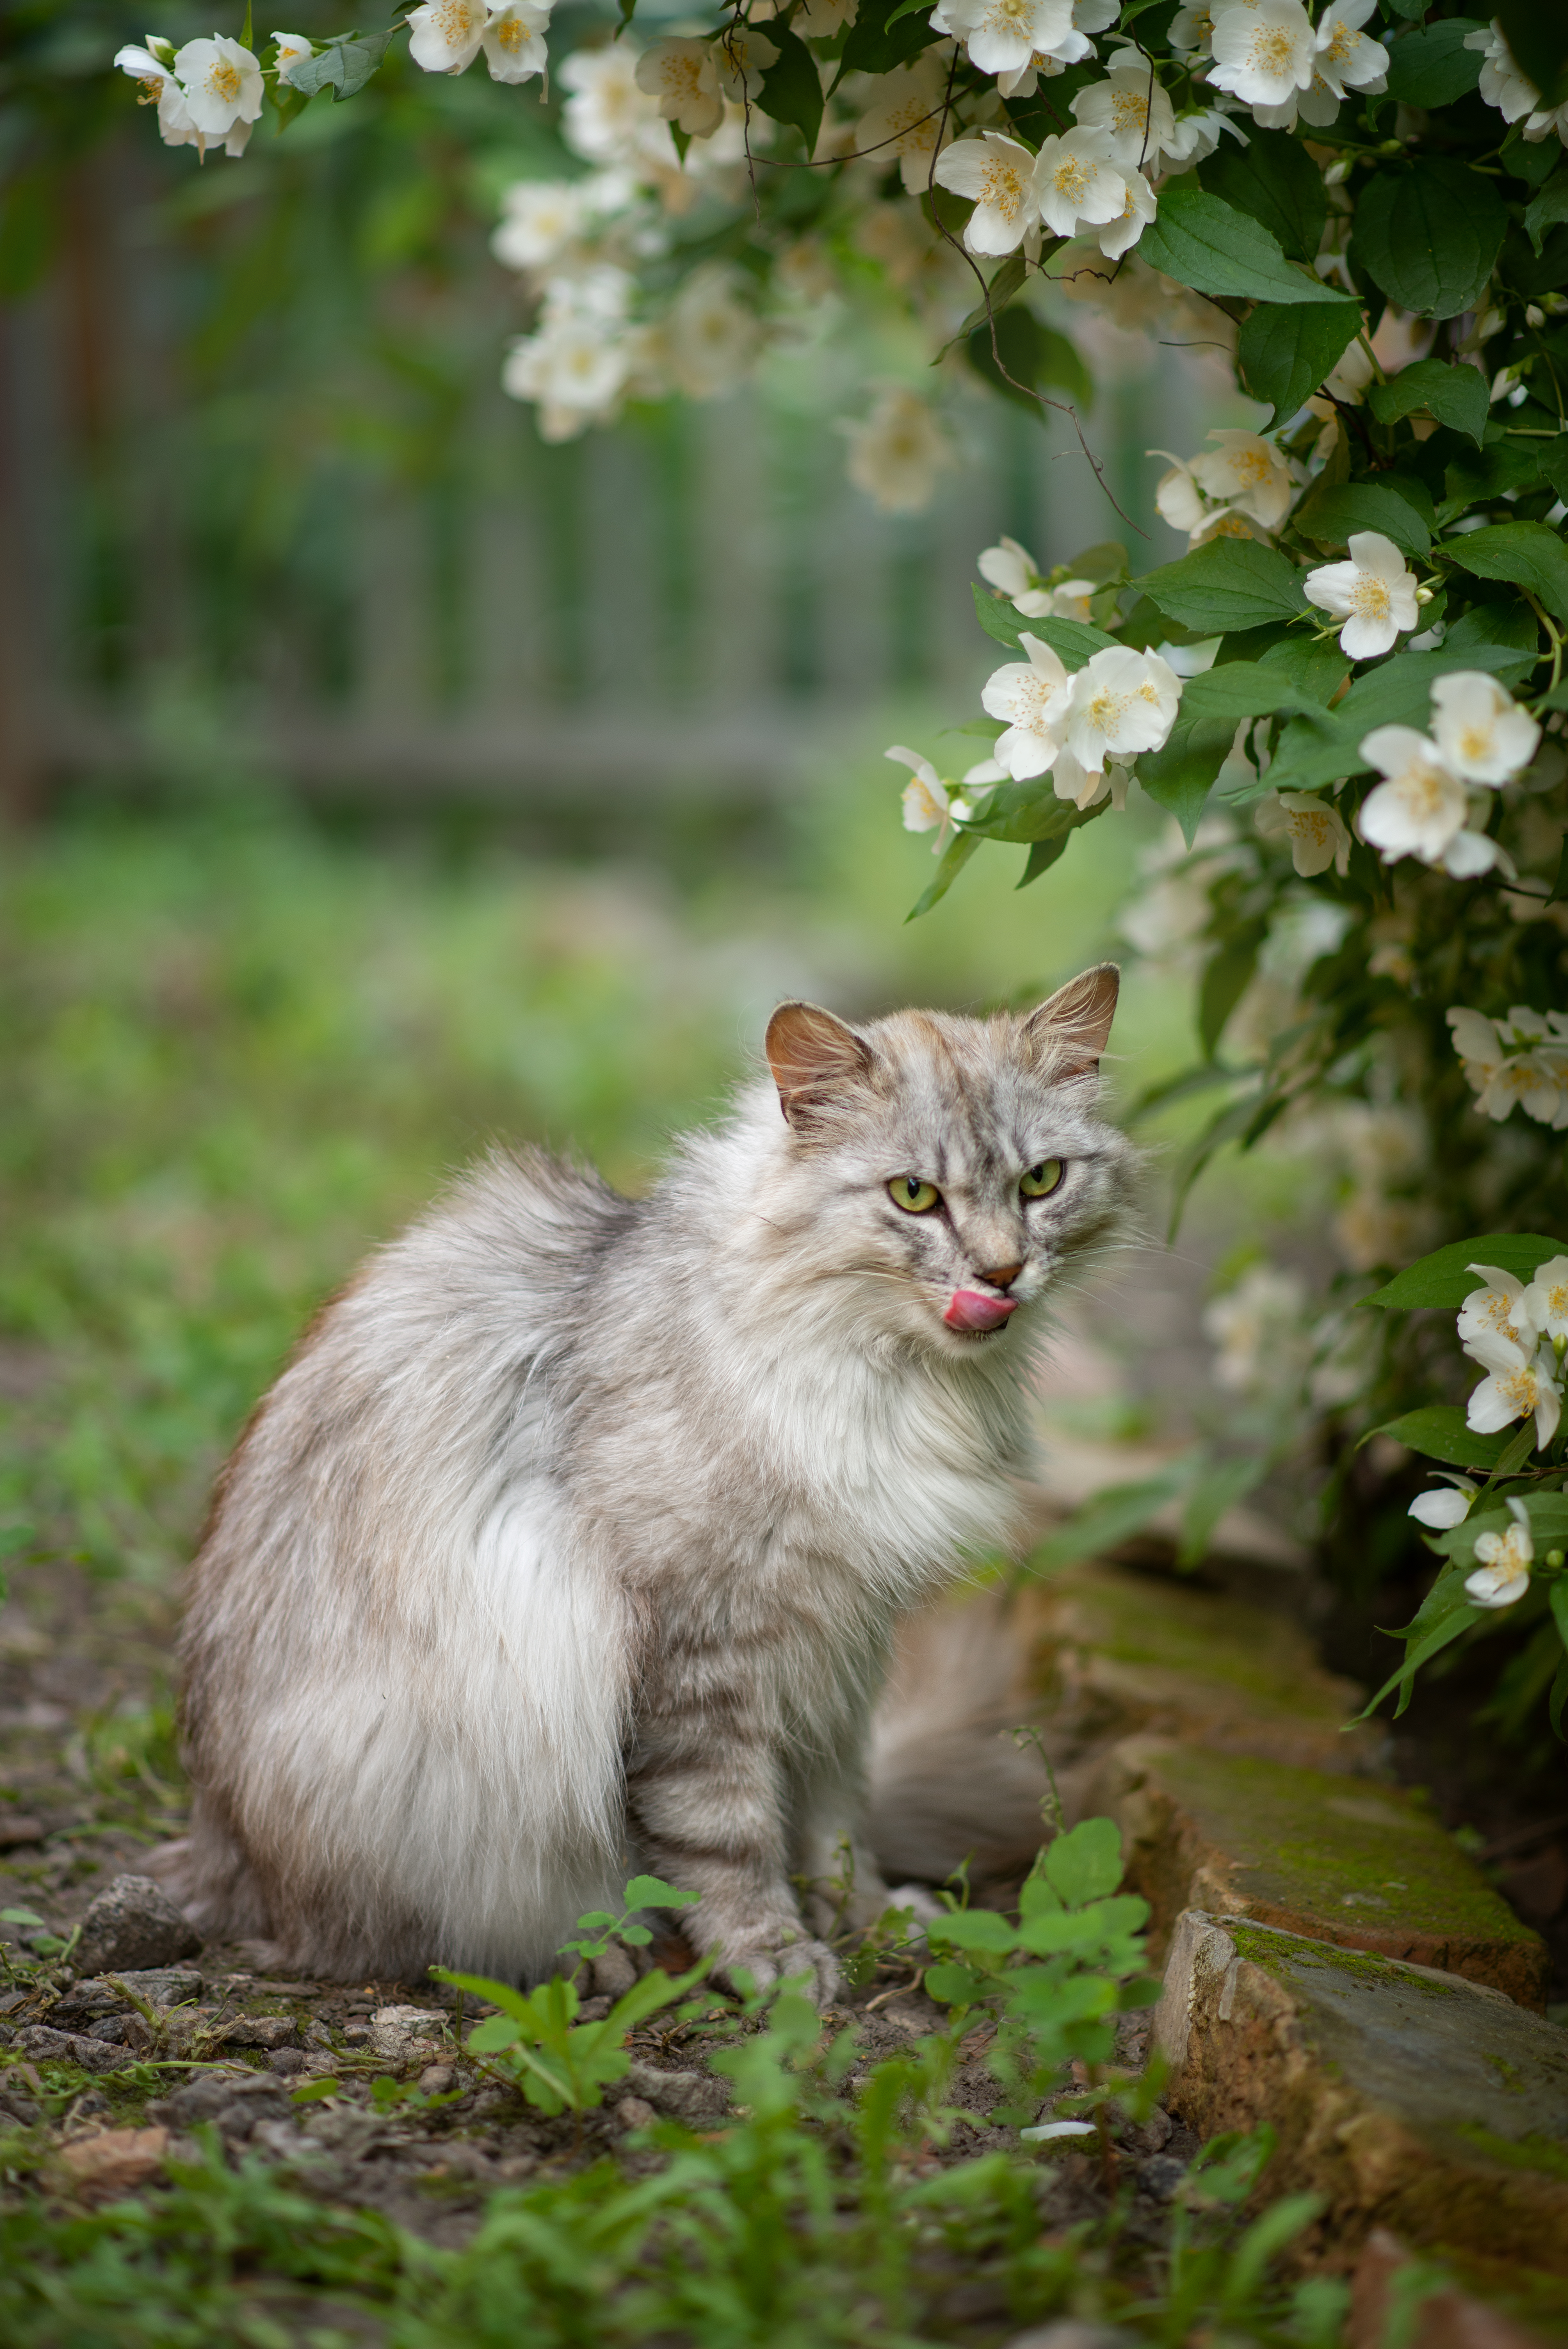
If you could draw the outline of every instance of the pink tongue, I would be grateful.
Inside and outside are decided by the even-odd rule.
[[[1010,1298],[999,1298],[967,1289],[954,1291],[944,1317],[944,1323],[953,1329],[980,1331],[991,1330],[1001,1327],[1015,1309],[1017,1300]]]

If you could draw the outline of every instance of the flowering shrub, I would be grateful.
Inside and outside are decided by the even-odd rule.
[[[1199,1058],[1162,1098],[1210,1096],[1213,1111],[1180,1166],[1177,1200],[1217,1149],[1315,1123],[1343,1147],[1348,1186],[1333,1227],[1350,1276],[1383,1274],[1449,1235],[1554,1221],[1568,1093],[1563,835],[1568,460],[1568,18],[1514,0],[1482,23],[1452,0],[743,0],[645,39],[629,0],[614,30],[550,61],[550,8],[533,0],[426,0],[404,19],[415,67],[524,84],[518,104],[553,103],[580,176],[513,186],[492,243],[534,306],[504,374],[552,440],[614,419],[628,400],[726,393],[781,338],[895,308],[934,360],[928,394],[903,381],[872,385],[847,437],[850,477],[886,509],[915,511],[958,453],[941,409],[965,371],[1040,412],[1087,388],[1082,358],[1054,324],[1058,288],[1123,316],[1180,316],[1230,352],[1256,418],[1168,460],[1154,508],[1188,546],[1167,563],[1146,555],[1148,514],[1049,572],[1012,538],[979,554],[975,612],[1003,654],[965,730],[986,752],[944,776],[923,746],[897,746],[906,824],[935,835],[929,908],[986,843],[1022,846],[1024,884],[1052,867],[1083,823],[1119,815],[1136,788],[1170,819],[1160,870],[1123,926],[1143,951],[1182,959],[1197,973]],[[119,53],[169,141],[240,153],[256,119],[353,96],[378,68],[399,27],[380,34],[158,42]],[[1343,1310],[1272,1357],[1294,1364],[1306,1406],[1351,1434],[1427,1386],[1424,1339],[1386,1317],[1380,1347],[1351,1336]]]

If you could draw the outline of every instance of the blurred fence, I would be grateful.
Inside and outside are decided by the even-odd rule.
[[[242,479],[266,383],[235,369],[194,396],[179,356],[214,295],[182,245],[150,231],[150,165],[127,145],[106,150],[81,176],[56,269],[30,299],[0,314],[0,784],[13,807],[38,806],[72,777],[150,777],[169,761],[212,759],[283,776],[308,791],[389,801],[445,795],[504,802],[655,792],[751,798],[780,789],[841,716],[901,687],[965,696],[985,660],[968,596],[975,551],[1006,529],[1051,561],[1123,530],[1063,419],[1041,424],[976,390],[955,412],[965,455],[926,516],[882,517],[846,483],[830,386],[746,393],[699,409],[675,403],[561,448],[542,445],[531,417],[492,388],[511,317],[507,283],[492,269],[469,297],[468,390],[438,465],[391,466],[335,378],[355,357],[318,334],[317,420],[254,497]],[[1149,512],[1147,447],[1194,429],[1192,389],[1164,367],[1106,384],[1087,425],[1122,506]]]

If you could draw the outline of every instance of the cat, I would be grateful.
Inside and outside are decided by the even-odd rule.
[[[767,1077],[745,1088],[719,1130],[689,1137],[642,1201],[538,1152],[492,1154],[400,1237],[374,1254],[312,1325],[223,1469],[191,1579],[181,1647],[183,1743],[194,1790],[191,1828],[160,1871],[204,1933],[257,1940],[275,1963],[314,1978],[418,1980],[429,1961],[530,1982],[547,1973],[580,1911],[612,1908],[634,1867],[700,1896],[679,1921],[725,1981],[799,1976],[820,2003],[838,1979],[825,1938],[846,1836],[856,1885],[849,1921],[871,1920],[889,1897],[860,1832],[867,1733],[896,1620],[1011,1536],[1029,1456],[1026,1392],[1052,1284],[1126,1224],[1136,1154],[1096,1106],[1119,972],[1099,965],[1024,1018],[904,1011],[856,1027],[809,1003],[781,1004],[766,1030]]]

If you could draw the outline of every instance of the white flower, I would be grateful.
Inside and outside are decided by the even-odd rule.
[[[1117,260],[1137,243],[1144,229],[1157,215],[1157,202],[1152,189],[1141,172],[1129,168],[1125,172],[1126,194],[1121,214],[1100,228],[1097,241],[1101,254],[1109,259]]]
[[[964,139],[946,148],[935,161],[934,177],[939,184],[975,202],[975,209],[964,229],[964,244],[974,253],[995,256],[1015,251],[1039,221],[1034,185],[1036,158],[1029,149],[998,133],[986,131],[978,139]]]
[[[1468,806],[1464,788],[1441,759],[1435,744],[1411,728],[1393,725],[1374,730],[1360,744],[1361,755],[1380,770],[1386,779],[1367,795],[1356,822],[1362,838],[1378,850],[1386,864],[1412,854],[1429,866],[1440,865],[1455,878],[1470,878],[1501,860],[1496,843],[1464,827]]]
[[[1385,88],[1388,53],[1381,44],[1360,31],[1373,11],[1374,0],[1332,0],[1317,23],[1314,63],[1316,78],[1327,87],[1336,103],[1352,88],[1377,95]]]
[[[1307,599],[1346,622],[1339,636],[1340,648],[1353,660],[1369,659],[1391,650],[1399,632],[1415,627],[1418,615],[1415,580],[1398,549],[1380,533],[1354,533],[1348,540],[1349,561],[1309,571],[1303,584]],[[1280,0],[1265,0],[1265,5],[1280,5]]]
[[[1051,611],[1050,591],[1041,585],[1039,569],[1033,556],[1016,541],[1004,534],[997,545],[983,550],[976,562],[981,574],[994,588],[1012,600],[1016,610],[1027,616],[1043,616]]]
[[[690,398],[705,400],[734,390],[750,373],[759,347],[760,334],[756,314],[736,297],[740,279],[727,264],[707,262],[693,271],[678,293],[665,318],[665,339],[671,370],[678,388]]]
[[[1062,136],[1044,140],[1035,165],[1035,193],[1041,217],[1055,235],[1072,236],[1084,225],[1100,227],[1123,219],[1128,199],[1127,180],[1112,162],[1110,133],[1103,129],[1078,127]]]
[[[1274,444],[1249,429],[1222,428],[1211,430],[1207,436],[1217,447],[1191,460],[1190,468],[1193,479],[1208,497],[1228,502],[1229,509],[1247,514],[1267,530],[1277,530],[1288,512],[1295,488],[1287,463]]]
[[[1072,0],[943,0],[929,20],[934,29],[965,44],[971,63],[983,72],[996,75],[1026,69],[1037,53],[1061,57],[1068,62],[1091,53],[1091,45],[1074,29]]]
[[[777,45],[759,31],[738,20],[731,24],[712,46],[713,62],[723,94],[736,104],[756,103],[763,75],[777,62],[779,53]]]
[[[707,138],[718,129],[724,119],[724,102],[711,49],[705,42],[688,38],[670,38],[655,43],[637,61],[634,74],[638,88],[656,99],[660,115],[692,138]]]
[[[491,79],[506,84],[520,84],[534,75],[544,75],[548,60],[546,35],[551,18],[551,5],[534,5],[534,0],[504,0],[504,5],[491,8],[480,38]]]
[[[994,756],[1009,775],[1019,781],[1047,772],[1060,750],[1071,683],[1064,665],[1054,649],[1026,631],[1019,637],[1027,661],[1006,665],[992,673],[981,693],[982,706],[990,716],[1009,721],[995,744]]]
[[[1150,66],[1137,60],[1135,53],[1126,52],[1116,63],[1107,79],[1079,91],[1069,103],[1074,120],[1087,127],[1104,129],[1109,136],[1111,159],[1125,170],[1158,172],[1162,152],[1173,151],[1174,117],[1171,102]]]
[[[911,768],[913,779],[903,792],[903,827],[913,832],[939,831],[933,853],[940,853],[950,821],[966,821],[974,812],[970,799],[954,791],[951,782],[939,777],[930,761],[903,746],[892,746],[883,756]],[[1006,777],[993,759],[971,766],[963,779],[965,786],[983,790]]]
[[[1099,583],[1083,579],[1067,579],[1049,590],[1049,600],[1046,609],[1051,616],[1076,620],[1088,625],[1092,618],[1092,599],[1099,591]]]
[[[1532,1359],[1499,1335],[1471,1341],[1465,1350],[1490,1372],[1470,1399],[1466,1423],[1474,1433],[1495,1433],[1516,1421],[1533,1416],[1537,1447],[1545,1448],[1555,1433],[1561,1415],[1561,1388],[1555,1354],[1549,1346],[1539,1347]]]
[[[899,160],[903,188],[915,196],[926,191],[940,142],[944,146],[954,134],[944,103],[946,77],[938,60],[927,50],[911,63],[878,78],[873,102],[860,119],[855,130],[855,150],[883,163],[894,157]]]
[[[1131,778],[1131,769],[1126,765],[1112,765],[1101,770],[1086,769],[1070,750],[1065,747],[1057,755],[1052,772],[1055,796],[1087,810],[1109,794],[1112,807],[1119,812],[1125,805],[1127,790]]]
[[[174,57],[172,64],[192,126],[202,139],[225,137],[238,126],[253,124],[260,113],[265,90],[257,57],[233,39],[222,36],[189,41]]]
[[[1503,1063],[1506,1055],[1495,1023],[1473,1009],[1450,1006],[1444,1017],[1452,1032],[1454,1046],[1462,1061],[1467,1081],[1476,1092],[1482,1092]]]
[[[954,462],[952,446],[933,411],[918,396],[900,386],[884,388],[867,419],[850,429],[849,479],[883,511],[902,512],[922,512],[931,502],[939,471]]]
[[[1514,60],[1499,20],[1493,19],[1489,28],[1479,28],[1466,36],[1463,47],[1484,53],[1479,88],[1483,101],[1501,111],[1506,122],[1511,123],[1539,106],[1541,94],[1536,86],[1524,76]]]
[[[830,38],[843,29],[852,17],[859,0],[802,0],[793,21],[795,28],[805,37]]]
[[[1282,838],[1289,843],[1295,872],[1304,877],[1314,877],[1332,865],[1342,876],[1346,874],[1351,839],[1341,817],[1329,801],[1316,794],[1288,792],[1272,794],[1259,804],[1254,819],[1259,833],[1265,838]]]
[[[1315,61],[1315,38],[1312,24],[1299,0],[1233,0],[1233,4],[1214,10],[1211,48],[1215,62],[1207,78],[1212,88],[1228,91],[1254,109],[1290,109],[1312,85]]]
[[[138,103],[158,107],[160,134],[163,143],[171,146],[196,144],[204,152],[205,138],[199,134],[188,110],[183,91],[171,67],[149,47],[129,45],[117,52],[113,64],[140,85],[141,96]],[[158,46],[166,49],[170,46],[162,41]]]
[[[1255,1266],[1229,1292],[1207,1305],[1202,1315],[1203,1333],[1218,1350],[1212,1371],[1216,1382],[1228,1391],[1243,1393],[1260,1392],[1294,1377],[1304,1365],[1302,1319],[1305,1299],[1300,1277],[1268,1266]]]
[[[939,831],[936,850],[940,850],[952,813],[948,790],[930,761],[918,753],[903,746],[892,746],[882,754],[887,759],[909,767],[913,777],[902,794],[904,828],[912,832]]]
[[[309,61],[314,53],[311,41],[306,36],[275,32],[271,36],[275,48],[274,60],[279,85],[290,85],[295,67]]]
[[[632,283],[622,272],[603,268],[578,280],[554,282],[547,290],[539,328],[513,344],[502,368],[502,387],[511,397],[538,402],[540,433],[546,441],[558,442],[576,437],[591,422],[606,420],[614,410],[627,381],[631,353],[623,318]]]
[[[1182,682],[1160,655],[1116,646],[1099,650],[1072,678],[1065,745],[1088,775],[1099,773],[1109,757],[1124,761],[1140,751],[1159,750],[1168,739],[1180,702]]]
[[[1214,9],[1211,0],[1183,0],[1171,22],[1167,36],[1173,50],[1185,54],[1196,51],[1207,55],[1212,42]]]
[[[519,271],[549,268],[578,237],[584,224],[583,182],[524,181],[507,187],[501,197],[503,217],[490,237],[491,251],[502,264]]]
[[[1020,2129],[1019,2134],[1020,2142],[1046,2142],[1071,2137],[1095,2134],[1095,2125],[1089,2122],[1072,2120],[1056,2120],[1051,2122]]]
[[[1437,678],[1432,687],[1433,732],[1439,749],[1454,774],[1469,784],[1496,786],[1513,780],[1532,759],[1541,738],[1541,727],[1488,673],[1460,670]]]
[[[424,4],[409,11],[406,20],[410,29],[409,56],[424,71],[462,74],[479,54],[488,14],[486,0],[424,0]]]
[[[1469,1294],[1456,1321],[1458,1333],[1468,1350],[1474,1341],[1505,1340],[1524,1360],[1532,1351],[1540,1334],[1530,1309],[1525,1285],[1504,1269],[1478,1263],[1466,1267],[1485,1284]]]
[[[674,171],[679,160],[656,103],[637,83],[637,54],[624,44],[611,44],[602,48],[573,53],[562,65],[559,78],[571,93],[562,109],[562,130],[567,146],[590,162],[629,167],[645,160]]]
[[[1172,470],[1161,478],[1155,491],[1156,510],[1172,528],[1187,533],[1195,543],[1210,513],[1189,463],[1171,456]],[[1169,451],[1150,450],[1146,454],[1171,455]]]
[[[1169,140],[1163,143],[1167,165],[1174,171],[1181,171],[1202,160],[1217,150],[1222,131],[1229,130],[1240,143],[1247,136],[1216,107],[1179,117]]]
[[[1407,1515],[1434,1530],[1449,1530],[1467,1517],[1480,1489],[1472,1480],[1462,1475],[1444,1474],[1442,1483],[1451,1489],[1428,1491],[1417,1496],[1409,1506]]]
[[[1541,1264],[1525,1291],[1521,1306],[1541,1335],[1557,1343],[1568,1340],[1568,1255],[1560,1255]]]
[[[1480,1566],[1466,1578],[1464,1587],[1473,1604],[1488,1609],[1499,1609],[1517,1602],[1527,1591],[1534,1553],[1528,1516],[1520,1501],[1510,1498],[1509,1506],[1515,1522],[1502,1534],[1489,1531],[1477,1537],[1473,1552]]]

